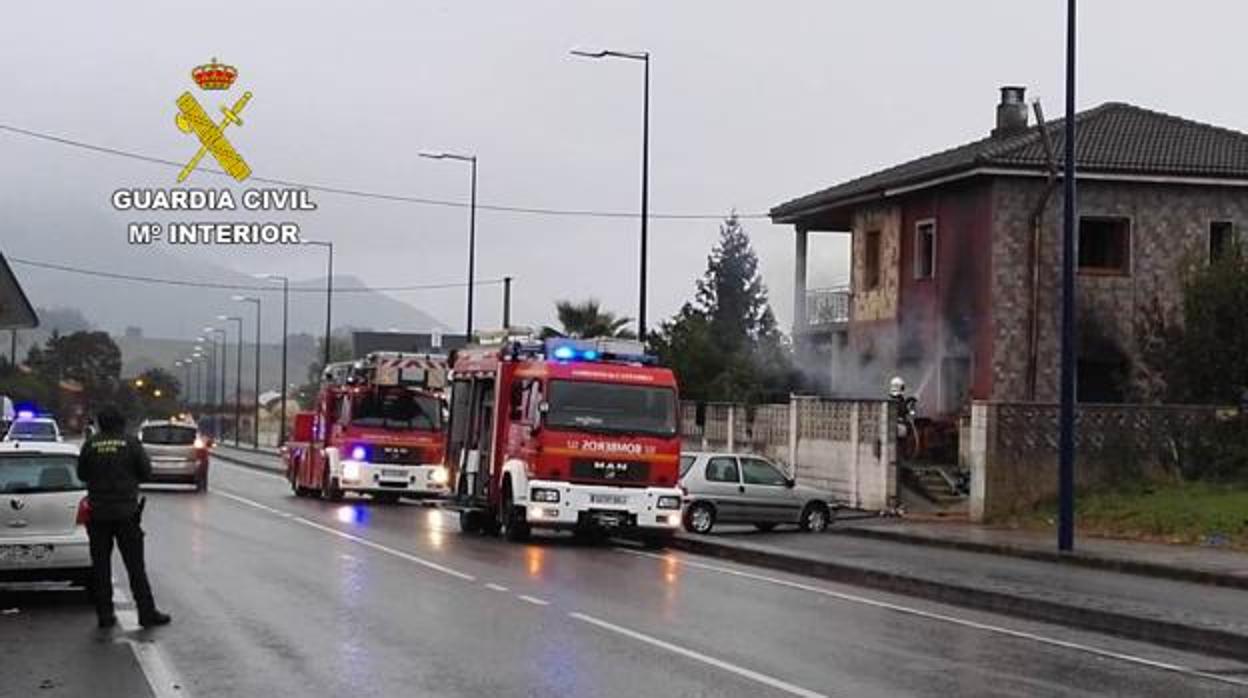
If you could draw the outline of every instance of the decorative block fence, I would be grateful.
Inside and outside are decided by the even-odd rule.
[[[884,400],[840,400],[795,396],[786,404],[766,404],[751,407],[739,404],[686,402],[682,404],[682,434],[685,450],[733,451],[750,452],[765,456],[785,466],[800,482],[828,490],[845,505],[868,510],[890,510],[897,502],[896,433],[894,407]]]
[[[976,402],[972,406],[969,428],[963,428],[960,442],[961,462],[971,470],[970,517],[976,521],[999,519],[1030,511],[1057,496],[1058,454],[1058,404]],[[1217,419],[1217,407],[1161,405],[1087,405],[1080,405],[1076,412],[1076,486],[1115,484],[1174,469],[1185,456],[1188,441],[1198,428]]]

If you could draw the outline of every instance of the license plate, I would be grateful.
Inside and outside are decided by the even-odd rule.
[[[47,560],[53,552],[53,546],[49,545],[0,545],[0,562],[23,563],[41,562]]]
[[[628,501],[627,497],[622,495],[606,494],[590,494],[590,502],[593,504],[604,504],[620,506],[627,505]]]
[[[395,478],[406,479],[407,475],[406,471],[401,469],[382,469],[381,476],[387,478]]]

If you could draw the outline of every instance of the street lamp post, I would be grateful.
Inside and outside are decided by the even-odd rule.
[[[243,339],[243,317],[237,316],[218,315],[218,320],[226,322],[237,322],[236,371],[234,413],[234,445],[238,448],[240,441],[241,419],[241,358]]]
[[[503,276],[504,283],[503,294],[503,327],[505,331],[510,329],[511,321],[511,283],[514,277],[508,276]]]
[[[216,349],[215,342],[212,337],[199,336],[197,340],[199,351],[203,352],[204,367],[201,379],[203,386],[201,402],[206,412],[215,412],[215,383]],[[215,420],[210,419],[210,434],[215,430]]]
[[[321,246],[327,248],[326,312],[322,371],[329,365],[331,356],[330,347],[332,314],[333,272],[333,265],[334,245],[332,241],[323,241],[305,240],[303,244],[308,245]]]
[[[468,256],[466,330],[465,341],[471,344],[473,333],[473,305],[475,285],[475,223],[477,180],[477,157],[473,155],[466,155],[442,152],[419,152],[420,157],[438,160],[454,160],[470,163],[471,167],[469,240]]]
[[[256,311],[255,360],[254,395],[253,440],[254,449],[259,450],[260,395],[261,333],[261,301],[260,297],[233,296],[234,301],[239,302],[254,303]]]
[[[219,390],[217,403],[218,407],[218,412],[215,422],[214,435],[219,439],[223,432],[221,425],[222,413],[227,402],[226,395],[226,372],[228,340],[228,335],[225,329],[210,327],[205,327],[204,331],[210,333],[214,338],[219,335],[220,339],[219,384]]]
[[[281,281],[283,290],[282,348],[281,376],[279,429],[278,446],[282,446],[286,440],[286,410],[288,387],[287,371],[288,361],[287,357],[288,343],[289,277],[276,274],[265,274],[260,276],[274,282]]]
[[[633,52],[606,50],[589,51],[585,50],[572,50],[573,55],[593,59],[618,58],[641,61],[644,67],[643,76],[643,106],[641,196],[640,241],[640,264],[638,326],[638,338],[644,342],[646,334],[647,278],[648,208],[648,165],[650,70],[650,53],[645,51]]]
[[[1058,549],[1063,552],[1073,551],[1074,537],[1074,439],[1076,388],[1076,361],[1074,341],[1075,325],[1075,285],[1077,204],[1076,183],[1076,134],[1075,111],[1076,77],[1076,0],[1067,0],[1067,29],[1065,129],[1064,208],[1062,275],[1060,382]]]

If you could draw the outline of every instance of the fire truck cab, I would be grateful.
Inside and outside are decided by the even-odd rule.
[[[682,491],[678,488],[680,448],[676,378],[669,369],[658,367],[639,342],[613,339],[535,339],[506,336],[500,344],[461,348],[453,357],[447,463],[453,472],[454,502],[460,509],[460,527],[467,532],[503,533],[508,540],[524,540],[533,528],[569,530],[595,535],[609,530],[633,534],[652,544],[663,543],[681,524]]]
[[[419,498],[440,497],[449,493],[449,475],[445,465],[445,390],[448,372],[446,356],[378,351],[358,361],[332,364],[326,368],[315,411],[297,413],[292,438],[283,451],[288,480],[297,496],[319,496],[331,500],[340,500],[345,492],[368,494],[378,500],[395,502],[402,496]]]

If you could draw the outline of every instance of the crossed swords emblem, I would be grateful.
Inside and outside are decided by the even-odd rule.
[[[177,99],[178,112],[175,121],[179,129],[185,133],[194,133],[202,146],[178,174],[177,181],[182,182],[189,176],[206,154],[210,153],[226,173],[241,182],[251,174],[251,169],[222,133],[230,124],[243,125],[239,115],[251,98],[252,92],[246,92],[234,103],[233,107],[221,106],[223,117],[219,124],[214,122],[207,112],[188,90]]]

